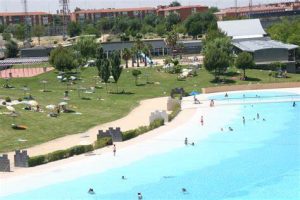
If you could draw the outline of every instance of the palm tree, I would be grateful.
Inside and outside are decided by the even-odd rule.
[[[143,37],[139,34],[137,34],[137,35],[134,42],[134,47],[136,51],[137,63],[137,67],[139,67],[139,62],[140,54],[144,46],[144,42],[140,39]]]
[[[145,44],[143,48],[144,57],[145,67],[147,66],[147,57],[151,58],[150,57],[152,48],[152,45],[150,44]]]
[[[132,56],[131,51],[127,48],[125,48],[122,53],[122,57],[126,62],[126,68],[128,68],[128,61],[131,57]]]
[[[174,50],[177,44],[177,42],[179,38],[179,37],[177,32],[173,30],[173,31],[170,32],[167,36],[166,41],[167,45],[171,48],[172,57],[174,58]]]

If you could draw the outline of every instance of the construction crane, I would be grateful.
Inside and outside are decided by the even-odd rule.
[[[67,33],[68,18],[69,12],[69,0],[59,0],[59,5],[60,3],[62,17],[63,27],[63,38],[66,39]]]
[[[28,47],[27,48],[31,47],[31,38],[30,34],[31,26],[31,19],[28,15],[28,7],[27,0],[22,0],[24,12],[25,17],[24,22],[25,26],[24,37],[24,47]]]
[[[249,0],[249,19],[250,19],[252,14],[253,4],[252,0]]]

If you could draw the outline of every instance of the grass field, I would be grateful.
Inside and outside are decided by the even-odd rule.
[[[104,85],[96,78],[97,72],[95,68],[89,68],[82,71],[81,75],[82,81],[78,81],[77,84],[69,86],[70,92],[70,99],[68,108],[83,114],[81,115],[63,113],[57,118],[51,118],[47,116],[48,112],[45,108],[46,105],[53,104],[57,104],[62,101],[63,95],[67,87],[66,83],[62,83],[56,79],[57,74],[53,71],[33,78],[14,79],[9,82],[16,88],[10,89],[0,88],[0,99],[8,96],[12,99],[24,98],[24,92],[21,88],[25,85],[30,88],[29,92],[39,103],[45,112],[39,113],[23,110],[24,105],[14,106],[20,115],[15,120],[17,124],[27,126],[29,129],[22,131],[14,130],[10,127],[14,120],[9,115],[0,115],[0,152],[5,152],[20,148],[24,148],[32,146],[67,135],[83,132],[96,125],[101,124],[115,120],[124,116],[130,112],[137,105],[140,100],[162,96],[167,96],[172,88],[179,87],[183,87],[189,92],[193,90],[200,91],[202,87],[213,86],[217,84],[210,82],[214,77],[205,70],[201,69],[198,72],[198,76],[182,81],[177,80],[177,75],[156,71],[156,69],[140,69],[142,74],[138,81],[140,85],[135,87],[134,78],[131,73],[131,69],[124,69],[118,84],[120,91],[124,90],[126,94],[107,94]],[[300,74],[288,74],[289,78],[285,79],[273,78],[268,77],[269,71],[252,70],[248,70],[247,75],[249,76],[252,83],[300,81]],[[250,81],[240,81],[236,72],[232,71],[226,76],[227,84],[248,84]],[[88,88],[96,85],[100,86],[104,89],[96,89],[96,93],[90,94],[81,93],[79,98],[77,87],[83,87]],[[52,92],[40,92],[43,88],[42,80],[47,80],[46,90],[50,90]],[[112,83],[107,87],[112,91],[116,93],[116,84]],[[0,113],[7,112],[6,107],[0,106]],[[146,84],[147,76],[150,82],[158,82],[161,84]],[[0,85],[3,85],[5,81],[0,78]],[[92,100],[84,100],[80,97],[90,98]],[[18,139],[27,140],[27,142],[19,142]],[[98,98],[103,100],[96,100]]]

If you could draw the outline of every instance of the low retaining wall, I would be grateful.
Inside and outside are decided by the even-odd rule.
[[[300,87],[300,82],[286,82],[284,83],[275,83],[257,84],[240,85],[222,86],[214,87],[202,88],[202,93],[207,94],[207,93],[226,92],[230,91],[249,90],[255,90],[266,89],[285,88],[293,88]]]

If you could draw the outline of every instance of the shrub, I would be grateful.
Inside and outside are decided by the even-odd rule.
[[[11,98],[9,97],[5,97],[5,102],[11,102]]]
[[[63,159],[68,157],[68,150],[59,150],[54,152],[53,152],[46,155],[47,161],[47,162],[51,162]]]
[[[22,102],[22,98],[18,98],[18,101],[21,102]]]
[[[175,106],[174,105],[173,112],[172,110],[171,114],[168,115],[168,121],[170,122],[178,115],[181,110],[181,108],[179,104]]]
[[[152,130],[159,127],[164,125],[164,119],[158,119],[154,120],[154,121],[150,123],[149,128],[151,130]]]
[[[32,167],[44,164],[46,159],[45,156],[46,155],[39,155],[41,156],[30,157],[28,161],[29,168],[30,167]]]
[[[102,148],[109,145],[112,145],[112,138],[108,137],[103,137],[105,138],[102,138],[98,140],[94,143],[94,149],[97,149]]]
[[[79,155],[87,152],[93,151],[93,145],[78,145],[80,146],[75,146],[68,149],[68,155],[69,153],[68,157],[71,157],[75,155]]]
[[[125,141],[133,138],[139,135],[137,131],[137,129],[133,129],[135,130],[130,130],[122,133],[122,135],[123,141]]]

